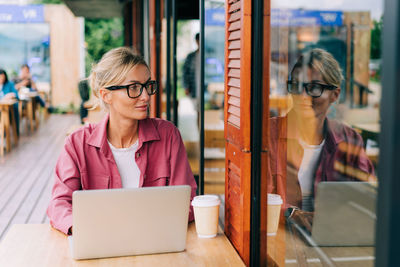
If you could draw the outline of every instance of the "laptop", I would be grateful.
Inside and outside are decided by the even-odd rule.
[[[73,196],[73,234],[70,238],[71,255],[73,259],[87,259],[161,253],[185,251],[191,188],[187,185],[177,186],[151,187],[140,188],[74,191]]]
[[[375,246],[375,232],[376,214],[375,210],[377,189],[375,185],[365,182],[319,182],[315,201],[314,214],[311,235],[298,225],[294,225],[302,235],[310,246]]]

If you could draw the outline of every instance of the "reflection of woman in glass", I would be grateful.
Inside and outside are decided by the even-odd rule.
[[[288,210],[287,214],[295,218],[301,214],[301,222],[310,230],[314,206],[313,202],[317,184],[322,181],[371,181],[375,179],[373,166],[364,151],[362,137],[351,128],[341,123],[327,118],[328,108],[338,99],[340,92],[340,85],[343,78],[338,63],[331,54],[321,49],[314,49],[300,56],[300,57],[294,66],[287,82],[287,88],[293,99],[293,107],[286,117],[272,118],[270,139],[272,184],[270,184],[269,190],[282,195],[285,200],[285,206]]]

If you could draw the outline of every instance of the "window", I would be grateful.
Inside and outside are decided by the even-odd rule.
[[[270,193],[279,194],[283,200],[279,227],[276,234],[267,237],[268,255],[281,266],[304,266],[308,264],[337,265],[359,264],[363,266],[374,266],[374,256],[377,190],[379,177],[377,170],[379,163],[380,105],[381,87],[381,60],[380,33],[382,29],[383,1],[345,1],[340,3],[320,1],[283,1],[271,0],[270,63],[270,132],[263,135],[269,136],[270,166],[268,178],[268,189]]]

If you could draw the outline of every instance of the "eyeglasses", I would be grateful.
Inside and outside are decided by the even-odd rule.
[[[158,86],[157,87],[157,82],[153,80],[151,80],[143,84],[138,82],[136,82],[128,85],[114,86],[110,86],[105,88],[109,90],[113,90],[126,89],[127,91],[128,97],[133,98],[139,98],[143,91],[143,88],[147,88],[146,89],[148,95],[153,95],[157,92]]]
[[[324,90],[333,90],[337,89],[337,87],[333,85],[322,84],[317,82],[306,83],[302,83],[297,81],[288,80],[287,83],[287,89],[289,93],[294,94],[302,94],[303,90],[305,90],[307,94],[308,95],[314,98],[318,98],[319,97],[323,94]]]

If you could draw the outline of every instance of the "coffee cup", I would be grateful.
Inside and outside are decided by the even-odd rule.
[[[220,201],[217,195],[202,195],[200,196],[196,196],[192,201],[192,205],[194,209],[195,222],[196,230],[198,237],[203,238],[211,238],[217,236],[218,225],[218,221]]]
[[[283,202],[281,196],[277,194],[268,194],[268,198],[267,219],[267,235],[270,236],[275,236],[278,229],[281,210],[281,206]]]
[[[26,87],[21,87],[20,90],[21,93],[24,94],[28,94],[30,91],[30,89]]]

